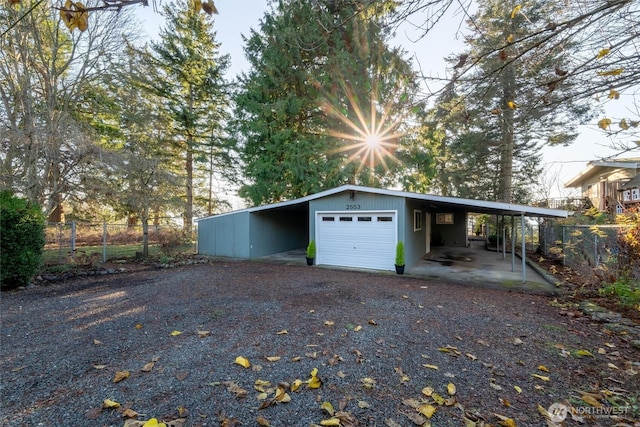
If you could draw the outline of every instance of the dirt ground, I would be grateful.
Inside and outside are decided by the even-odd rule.
[[[168,269],[148,267],[122,273],[81,278],[4,293],[0,301],[2,327],[0,353],[1,393],[0,422],[1,426],[141,426],[152,417],[175,426],[301,426],[324,425],[356,426],[452,426],[639,425],[640,386],[638,350],[632,347],[628,336],[614,333],[575,311],[574,307],[551,297],[421,280],[407,277],[253,262],[219,262]]]

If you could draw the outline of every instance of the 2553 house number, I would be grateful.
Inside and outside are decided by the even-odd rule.
[[[361,208],[360,204],[346,204],[346,210],[357,210],[361,209]]]

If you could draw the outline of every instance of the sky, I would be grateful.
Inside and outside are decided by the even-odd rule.
[[[548,189],[548,195],[552,197],[579,196],[579,190],[564,189],[563,184],[577,175],[587,166],[587,162],[618,154],[611,147],[609,139],[596,125],[597,120],[606,114],[611,117],[635,117],[628,111],[632,108],[633,94],[623,93],[620,100],[608,103],[604,114],[600,115],[589,124],[579,128],[580,135],[574,143],[567,147],[546,147],[542,150],[543,162],[548,169],[542,181]],[[402,46],[415,65],[423,75],[434,77],[446,77],[444,57],[462,52],[464,45],[457,34],[461,17],[458,11],[452,10],[446,18],[437,24],[433,31],[423,38],[419,38],[419,32],[414,25],[408,24],[398,30],[393,41],[396,45]],[[261,18],[268,9],[267,0],[214,0],[219,13],[214,18],[214,26],[221,53],[230,55],[231,63],[227,77],[231,78],[248,69],[248,63],[244,55],[242,35],[249,36],[251,28],[258,30]],[[163,24],[161,16],[150,6],[144,7],[136,7],[135,12],[149,38],[155,38]],[[640,157],[640,147],[637,151],[623,155],[622,157]],[[421,21],[415,17],[416,25]]]

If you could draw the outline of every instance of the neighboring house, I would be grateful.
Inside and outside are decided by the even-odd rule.
[[[605,211],[613,213],[621,213],[627,204],[624,201],[625,191],[629,190],[629,201],[633,201],[633,197],[632,188],[626,188],[633,178],[640,174],[640,158],[628,158],[624,159],[618,159],[600,160],[589,162],[586,169],[563,185],[566,188],[580,188],[582,196],[589,199],[594,207],[598,208],[601,211]]]
[[[473,213],[525,217],[568,217],[568,211],[495,202],[447,197],[349,185],[345,185],[298,199],[216,215],[198,220],[198,249],[200,254],[250,259],[305,248],[310,240],[316,240],[316,264],[384,270],[393,270],[397,241],[404,241],[406,266],[411,266],[431,251],[431,245],[464,247],[468,245],[467,221],[469,213]]]
[[[622,195],[621,199],[623,207],[626,209],[635,208],[640,209],[640,172],[637,175],[622,186],[619,191]]]

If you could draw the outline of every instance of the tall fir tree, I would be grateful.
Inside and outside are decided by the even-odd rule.
[[[402,52],[389,46],[389,36],[379,24],[388,11],[389,2],[352,1],[348,2],[325,1],[313,2],[279,1],[263,19],[260,30],[251,32],[245,50],[252,69],[240,78],[240,89],[236,97],[236,132],[239,136],[245,175],[249,181],[241,190],[241,195],[256,205],[300,197],[349,182],[377,186],[399,182],[403,169],[412,166],[405,163],[417,159],[428,162],[428,152],[420,143],[415,118],[420,109],[415,100],[416,78]],[[368,136],[374,136],[387,131],[384,144],[367,146]],[[414,151],[427,155],[413,156]]]

